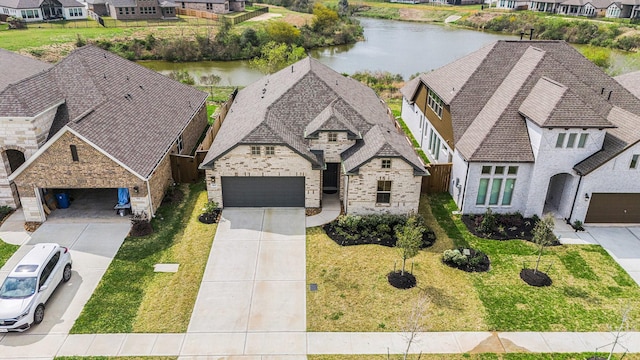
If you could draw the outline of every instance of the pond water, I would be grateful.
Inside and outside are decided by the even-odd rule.
[[[365,40],[354,44],[311,50],[310,55],[338,72],[351,74],[357,71],[369,70],[374,71],[388,71],[394,74],[401,74],[406,80],[413,74],[427,71],[440,67],[499,39],[514,39],[516,37],[462,29],[439,25],[364,18],[359,18],[364,28]],[[173,70],[186,69],[198,84],[201,75],[215,74],[221,77],[221,85],[245,86],[261,78],[264,74],[250,67],[248,61],[209,61],[178,63],[159,61],[140,61],[142,65],[166,75]]]

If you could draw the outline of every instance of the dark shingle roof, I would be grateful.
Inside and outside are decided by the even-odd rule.
[[[16,9],[32,9],[40,7],[40,6],[44,0],[0,0],[0,6]],[[63,7],[82,7],[83,5],[75,0],[58,0]]]
[[[306,158],[315,166],[322,166],[317,157],[309,148],[309,140],[304,137],[316,131],[343,130],[365,138],[342,155],[347,171],[356,171],[358,166],[371,158],[370,145],[377,149],[375,153],[380,153],[379,141],[387,147],[383,156],[394,156],[403,158],[415,167],[418,172],[425,173],[424,166],[404,135],[397,131],[387,113],[386,107],[371,89],[353,79],[345,77],[310,57],[253,83],[238,93],[203,163],[203,167],[211,166],[215,160],[239,144],[277,144],[286,145]],[[376,128],[384,136],[373,136],[369,132]]]
[[[3,71],[0,77],[0,92],[10,84],[17,82],[40,72],[50,68],[52,65],[6,50],[0,48],[0,69],[12,69],[9,71]]]
[[[450,107],[455,147],[470,161],[534,162],[534,158],[524,119],[520,112],[531,114],[536,122],[547,127],[600,127],[619,126],[617,119],[609,115],[615,107],[622,108],[632,114],[640,114],[640,100],[569,45],[562,41],[498,41],[453,63],[421,76],[421,81],[434,90]],[[544,88],[551,89],[550,83],[540,82],[543,77],[548,81],[568,89],[562,95],[560,89],[543,94]],[[541,109],[535,101],[557,104],[552,111]],[[523,66],[531,60],[534,50],[541,55],[535,66]],[[633,136],[640,138],[640,132],[636,131]],[[417,86],[409,82],[405,88]],[[412,89],[403,89],[406,95]],[[496,94],[502,94],[500,99],[496,99]]]
[[[207,94],[96,47],[88,46],[74,51],[51,69],[12,85],[0,93],[0,114],[7,116],[35,116],[47,108],[64,103],[64,109],[59,109],[49,136],[66,125],[143,177],[148,178],[157,165],[206,100]],[[167,93],[172,95],[167,101]]]

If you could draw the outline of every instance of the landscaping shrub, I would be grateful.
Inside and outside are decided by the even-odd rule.
[[[495,214],[489,208],[484,214],[468,215],[463,215],[462,220],[470,232],[476,236],[483,238],[498,240],[521,239],[529,241],[532,239],[532,231],[539,218],[535,216],[531,218],[524,218],[520,212],[504,214]]]
[[[471,248],[459,248],[451,250],[446,250],[444,251],[442,260],[446,265],[460,269],[469,272],[484,272],[489,270],[490,266],[490,261],[487,255],[482,251]],[[466,251],[468,255],[465,254]]]
[[[0,206],[0,222],[2,222],[6,216],[7,216],[13,212],[13,208],[12,208],[8,206]]]
[[[395,230],[397,226],[403,225],[407,222],[408,216],[385,214],[374,214],[372,215],[343,215],[332,222],[323,226],[323,228],[329,237],[338,244],[342,246],[358,245],[363,244],[376,244],[394,248],[396,244]],[[422,249],[433,245],[436,239],[435,233],[427,227],[422,217],[417,216],[417,225],[426,229],[422,236]]]
[[[208,201],[203,208],[202,213],[198,218],[199,221],[206,224],[210,224],[217,223],[220,215],[221,214],[221,210],[218,203],[214,201]]]

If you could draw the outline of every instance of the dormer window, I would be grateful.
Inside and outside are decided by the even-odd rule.
[[[328,142],[337,142],[338,138],[337,133],[328,133],[327,138],[328,136]]]
[[[382,159],[381,164],[381,168],[384,169],[390,169],[391,167],[391,159]]]
[[[431,90],[429,90],[428,93],[428,105],[439,118],[442,118],[443,104],[442,100]]]

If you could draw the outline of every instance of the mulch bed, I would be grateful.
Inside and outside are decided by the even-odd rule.
[[[522,218],[520,221],[516,220],[511,220],[509,217],[496,214],[496,223],[504,228],[504,232],[500,232],[496,229],[490,234],[481,233],[476,230],[479,219],[478,217],[482,217],[484,215],[464,215],[460,218],[469,231],[475,236],[482,238],[498,240],[502,240],[521,239],[531,241],[532,239],[532,231],[535,225],[535,219],[529,218]]]
[[[415,276],[410,273],[405,271],[403,276],[401,271],[395,271],[388,273],[387,278],[389,283],[396,288],[401,289],[409,289],[415,287],[417,282]]]
[[[545,273],[538,270],[536,273],[534,269],[522,269],[520,273],[520,278],[524,281],[529,285],[539,287],[551,286],[552,282],[551,278]]]
[[[162,201],[162,205],[171,204],[177,204],[183,201],[184,197],[184,192],[178,187],[170,187],[168,191],[166,193]]]
[[[150,222],[151,221],[142,220],[144,221],[133,221],[132,223],[132,227],[130,231],[129,235],[133,237],[140,237],[144,236],[149,235],[153,232],[153,228]]]
[[[307,216],[311,216],[319,214],[322,210],[322,208],[316,207],[310,207],[305,209],[305,215]]]
[[[207,213],[201,214],[198,218],[198,219],[201,223],[210,224],[216,223],[218,222],[221,215],[221,211],[220,209],[216,209],[213,213]]]
[[[469,263],[463,265],[459,265],[453,262],[449,261],[442,261],[445,265],[462,270],[468,272],[484,272],[489,271],[490,267],[490,260],[488,256],[484,253],[472,248],[465,248],[469,251],[469,255],[466,257],[469,259]],[[463,248],[457,248],[462,254],[465,249]],[[470,260],[477,257],[479,257],[479,260],[475,261]]]
[[[357,239],[347,239],[342,235],[337,233],[334,226],[334,222],[323,225],[323,229],[330,238],[339,245],[346,246],[373,244],[391,247],[395,247],[397,239],[393,236],[390,238],[383,239],[375,236],[361,236]],[[435,233],[431,230],[428,230],[423,233],[423,243],[421,247],[422,249],[427,248],[433,245],[436,239]]]
[[[34,232],[43,224],[40,222],[25,222],[24,227],[25,231],[30,232]]]

